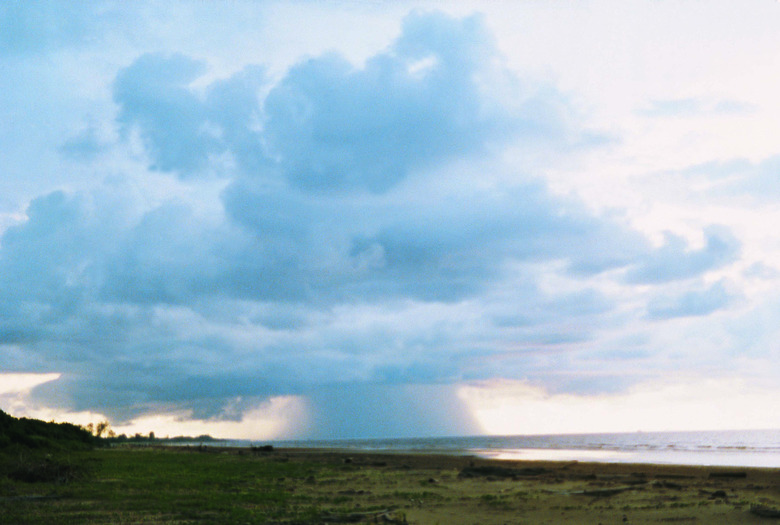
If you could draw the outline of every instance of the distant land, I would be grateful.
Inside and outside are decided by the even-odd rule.
[[[114,434],[107,422],[80,426],[70,423],[47,422],[31,418],[15,418],[0,409],[0,450],[7,450],[19,448],[64,450],[85,449],[102,446],[112,446],[124,444],[134,444],[199,443],[212,443],[225,441],[206,434],[197,436],[156,437],[154,432],[144,435],[138,433],[132,436]]]

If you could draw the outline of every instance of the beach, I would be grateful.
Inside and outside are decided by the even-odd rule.
[[[373,452],[390,451],[453,455],[469,454],[486,458],[499,459],[553,461],[573,461],[603,463],[647,463],[654,464],[780,468],[780,429],[742,430],[574,434],[520,435],[488,435],[433,437],[278,441],[271,443],[278,448],[313,448]],[[216,444],[227,446],[252,446],[251,441],[225,440]]]
[[[83,523],[87,524],[130,523],[163,524],[208,523],[263,524],[390,523],[472,525],[565,523],[586,524],[661,523],[748,524],[778,523],[780,512],[780,469],[767,468],[712,467],[641,464],[498,460],[464,455],[352,451],[261,446],[245,448],[148,446],[105,449],[69,453],[57,460],[48,458],[26,464],[27,480],[17,476],[12,468],[0,487],[0,523],[29,524]]]
[[[20,481],[12,475],[0,486],[0,523],[28,524],[47,523],[137,523],[158,524],[211,523],[262,524],[391,523],[473,525],[510,524],[635,524],[664,523],[753,524],[777,523],[780,512],[780,469],[639,464],[499,460],[461,455],[353,451],[262,446],[248,448],[151,446],[104,449],[68,454],[55,469],[28,464],[28,473],[55,472],[59,478]]]
[[[409,523],[432,524],[576,523],[581,524],[636,523],[768,523],[774,518],[762,516],[780,508],[780,469],[771,469],[566,462],[539,462],[491,460],[465,456],[416,454],[368,453],[348,454],[341,451],[277,450],[274,455],[294,461],[314,461],[328,463],[345,463],[353,467],[341,476],[290,487],[295,490],[348,499],[353,508],[383,506],[399,512]]]

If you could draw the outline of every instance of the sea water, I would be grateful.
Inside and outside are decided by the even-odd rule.
[[[424,453],[467,454],[496,459],[543,460],[604,462],[757,467],[780,467],[780,429],[767,430],[673,432],[654,432],[513,436],[487,436],[375,439],[317,440],[276,441],[271,443],[277,447],[325,448],[345,450]],[[246,446],[253,443],[236,441],[232,444]]]

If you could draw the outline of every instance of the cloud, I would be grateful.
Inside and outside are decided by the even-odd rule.
[[[462,432],[477,428],[454,400],[452,384],[502,375],[518,377],[541,376],[568,364],[567,351],[586,347],[600,329],[620,322],[626,314],[619,300],[637,284],[657,285],[696,277],[736,260],[740,245],[725,228],[709,228],[703,248],[694,248],[672,234],[655,250],[643,235],[611,217],[593,214],[584,203],[554,193],[541,178],[501,159],[507,147],[565,153],[588,144],[589,136],[564,93],[522,81],[507,70],[481,17],[456,19],[440,13],[415,13],[406,18],[398,39],[357,66],[335,52],[302,59],[275,78],[253,64],[215,81],[206,61],[178,53],[143,53],[117,73],[111,85],[119,144],[104,144],[108,149],[140,144],[148,171],[128,162],[127,172],[86,189],[50,191],[30,201],[25,218],[0,235],[0,364],[6,370],[61,373],[61,377],[34,389],[34,399],[80,411],[96,410],[124,423],[154,411],[185,412],[200,420],[236,421],[266,399],[304,395],[312,405],[312,434],[334,436]],[[65,149],[102,174],[95,129],[106,129],[102,122],[65,144]],[[586,379],[558,381],[584,390]],[[150,176],[166,188],[151,190]],[[421,397],[429,398],[428,405],[413,405]]]
[[[396,185],[414,171],[448,159],[483,152],[492,144],[505,142],[520,134],[548,138],[561,129],[554,95],[534,100],[533,111],[496,105],[487,86],[497,80],[507,82],[505,71],[495,71],[496,51],[479,17],[453,19],[443,15],[419,13],[406,17],[400,37],[388,50],[373,57],[361,68],[356,68],[336,54],[308,60],[292,68],[283,80],[270,91],[265,103],[266,121],[264,125],[271,154],[278,157],[281,173],[293,186],[310,191],[366,190],[381,193]]]
[[[94,126],[90,126],[65,141],[59,149],[66,157],[77,160],[88,161],[93,159],[106,148],[109,143],[100,136],[98,131]]]
[[[652,100],[648,108],[642,110],[640,114],[653,117],[668,116],[688,116],[698,114],[702,111],[701,107],[701,103],[698,99],[690,98],[684,99],[660,100]]]
[[[91,241],[79,214],[79,203],[60,192],[55,192],[32,201],[27,211],[28,220],[20,225],[8,228],[2,236],[2,257],[0,261],[0,287],[2,291],[3,329],[0,335],[4,342],[12,342],[19,337],[23,339],[37,330],[36,326],[45,327],[49,321],[69,315],[87,290],[84,283],[91,278],[91,268],[89,258],[86,254],[80,255],[80,248]]]
[[[729,306],[733,302],[734,296],[721,280],[702,290],[696,290],[673,296],[662,296],[652,300],[648,306],[648,316],[652,319],[666,319],[683,317],[704,316]]]
[[[86,30],[89,18],[84,10],[53,1],[45,1],[27,2],[11,1],[0,4],[0,26],[3,30],[0,34],[0,52],[24,53],[54,48],[64,45],[83,43],[87,38]]]
[[[753,106],[742,101],[729,99],[714,101],[710,101],[698,98],[682,98],[677,99],[651,100],[648,106],[638,111],[640,115],[653,118],[666,117],[693,117],[738,114],[744,114],[756,110]]]
[[[143,214],[132,226],[124,230],[116,241],[116,249],[105,262],[105,279],[101,286],[101,293],[105,298],[123,302],[154,304],[178,304],[216,293],[224,274],[233,265],[228,259],[235,250],[231,245],[232,237],[229,229],[196,214],[185,202],[168,201]]]
[[[206,72],[206,65],[201,61],[179,54],[165,54],[153,53],[141,56],[118,74],[114,84],[114,99],[121,109],[118,118],[122,135],[126,138],[134,131],[138,131],[151,161],[150,169],[176,173],[185,178],[199,175],[216,160],[227,156],[230,162],[239,162],[247,171],[258,167],[258,158],[263,158],[262,142],[255,129],[259,118],[260,89],[265,85],[264,69],[257,66],[249,66],[227,79],[211,83],[205,93],[198,93],[191,85]],[[217,168],[224,168],[224,163],[217,163]]]
[[[708,195],[729,201],[746,198],[761,203],[772,202],[779,194],[777,182],[777,176],[780,171],[780,155],[774,155],[756,163],[744,158],[738,158],[704,163],[689,167],[681,171],[684,176],[696,180],[705,179]]]
[[[370,58],[362,67],[354,66],[336,52],[301,61],[270,89],[259,107],[266,81],[261,68],[251,67],[231,78],[210,85],[204,96],[198,96],[191,84],[204,74],[204,64],[182,55],[143,55],[117,76],[113,96],[121,108],[119,119],[123,130],[138,129],[152,161],[151,168],[191,176],[205,168],[210,155],[229,153],[250,177],[281,178],[297,189],[315,192],[366,190],[381,193],[393,187],[414,171],[451,159],[480,153],[518,137],[531,141],[557,139],[569,132],[564,97],[551,88],[529,92],[512,88],[517,81],[497,63],[500,58],[479,16],[457,19],[435,13],[416,13],[405,18],[401,35],[389,49]],[[508,99],[499,87],[510,91]]]
[[[141,137],[153,161],[151,168],[166,171],[179,169],[186,173],[198,169],[206,163],[209,153],[215,151],[218,146],[218,139],[208,132],[207,119],[203,112],[201,101],[188,89],[188,85],[204,72],[205,64],[182,55],[164,56],[153,54],[143,56],[117,75],[114,90],[114,99],[122,106],[118,119],[125,137],[134,124],[141,129]]]
[[[595,273],[625,264],[646,250],[646,242],[642,237],[619,226],[590,216],[582,209],[558,200],[537,182],[502,190],[435,190],[413,196],[400,192],[381,198],[342,199],[308,195],[294,191],[257,191],[243,185],[234,185],[225,193],[225,206],[230,216],[253,233],[259,241],[256,273],[289,275],[281,283],[288,288],[265,289],[274,279],[255,286],[258,294],[278,293],[291,298],[314,294],[340,301],[354,294],[360,297],[411,297],[428,300],[453,301],[474,293],[499,276],[507,260],[564,260],[578,273]],[[260,257],[266,249],[273,253]]]
[[[631,283],[660,283],[689,278],[697,276],[707,271],[719,268],[734,261],[739,255],[740,243],[729,230],[721,227],[711,226],[705,230],[705,245],[700,249],[690,249],[683,238],[670,233],[665,234],[665,244],[657,250],[651,253],[637,265],[629,270],[626,275],[626,280]]]

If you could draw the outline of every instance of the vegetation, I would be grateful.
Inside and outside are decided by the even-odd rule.
[[[137,433],[131,437],[124,434],[116,435],[110,433],[108,437],[102,438],[102,443],[109,446],[147,444],[163,445],[167,444],[171,445],[182,444],[197,444],[214,443],[224,441],[209,435],[192,436],[156,437],[153,431],[146,435]]]
[[[84,428],[68,423],[56,423],[26,418],[15,418],[0,410],[0,450],[5,453],[17,451],[21,449],[54,451],[73,450],[87,450],[98,444],[99,440]]]
[[[134,446],[130,437],[126,446],[99,446],[117,437],[99,438],[95,434],[111,434],[107,426],[87,428],[16,418],[0,413],[0,524],[102,524],[125,523],[170,524],[267,524],[378,523],[513,523],[520,519],[525,523],[650,523],[692,521],[704,523],[752,523],[756,519],[780,515],[780,497],[777,492],[777,469],[716,469],[700,467],[575,463],[500,463],[467,456],[381,454],[282,449],[259,447],[158,446],[154,436],[137,436],[144,446]]]
[[[313,479],[332,478],[344,470],[355,469],[349,465],[291,461],[272,452],[273,447],[255,447],[242,451],[213,447],[152,446],[160,443],[188,441],[195,442],[213,441],[212,437],[157,439],[153,436],[111,436],[107,425],[89,425],[85,427],[14,417],[0,411],[0,524],[10,524],[207,523],[242,524],[339,522],[342,515],[374,511],[371,507],[356,509],[347,505],[349,497],[337,501],[295,491],[291,487],[299,485],[312,486]]]
[[[189,450],[150,447],[128,448],[82,452],[71,455],[72,461],[90,464],[90,477],[70,480],[66,483],[51,481],[35,483],[6,482],[0,504],[0,522],[15,523],[254,523],[309,521],[317,516],[318,506],[308,498],[296,498],[279,480],[302,480],[322,470],[322,466],[315,468],[307,464],[278,462],[255,456],[198,452],[198,447]]]
[[[86,477],[89,471],[85,463],[72,461],[69,456],[74,452],[91,450],[100,440],[84,429],[69,423],[49,423],[35,419],[13,417],[0,410],[0,481],[8,483],[6,480],[29,483],[65,483]]]

